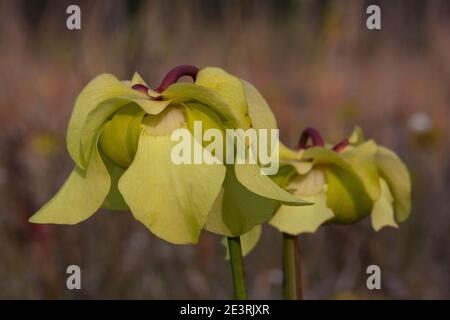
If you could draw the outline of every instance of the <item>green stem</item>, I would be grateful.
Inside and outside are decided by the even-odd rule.
[[[235,296],[235,299],[240,300],[247,300],[247,291],[245,279],[245,274],[243,264],[243,259],[241,246],[240,237],[227,237],[230,258],[230,262],[232,273]]]
[[[288,235],[290,234],[283,233],[283,266],[284,272],[283,293],[284,299],[288,300],[292,300],[303,299],[302,287],[301,282],[301,270],[300,257],[298,236]]]

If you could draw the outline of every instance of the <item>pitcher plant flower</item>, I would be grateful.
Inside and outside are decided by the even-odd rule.
[[[293,194],[314,203],[314,205],[298,208],[291,206],[281,206],[269,223],[281,231],[294,235],[306,232],[314,232],[323,223],[350,224],[357,222],[370,215],[373,228],[377,231],[386,226],[398,227],[398,223],[405,221],[409,216],[411,205],[411,182],[407,167],[393,151],[378,145],[372,140],[365,140],[360,128],[356,128],[350,137],[333,146],[326,146],[316,130],[309,128],[303,132],[296,152],[280,154],[280,158],[284,163],[275,179],[277,183]],[[305,140],[309,137],[313,138],[313,146],[308,147]]]
[[[152,90],[137,72],[130,81],[120,81],[112,74],[101,74],[88,83],[78,96],[69,122],[66,139],[68,151],[75,164],[73,171],[56,195],[28,220],[33,223],[76,224],[89,218],[100,208],[130,212],[154,234],[169,242],[177,244],[197,243],[202,228],[228,237],[236,249],[232,255],[239,260],[240,250],[239,237],[270,219],[280,204],[304,205],[309,203],[290,193],[259,172],[260,164],[226,164],[193,135],[194,123],[199,120],[205,127],[222,131],[228,128],[276,129],[276,121],[267,103],[253,85],[218,68],[209,67],[199,70],[195,66],[182,65],[170,70],[157,89]],[[171,137],[176,129],[187,129],[192,135],[193,146],[212,159],[214,163],[190,164],[174,164],[170,156],[176,144]],[[194,83],[177,82],[181,76],[190,76]],[[240,297],[246,297],[245,289],[242,285]],[[243,273],[242,265],[232,272]]]
[[[275,182],[293,194],[314,204],[310,206],[298,207],[281,205],[269,223],[283,233],[284,244],[283,248],[284,280],[284,296],[288,299],[302,298],[298,246],[298,234],[314,232],[322,225],[331,223],[338,224],[353,224],[370,215],[373,228],[377,231],[386,226],[396,227],[408,218],[411,207],[411,182],[407,167],[393,151],[378,145],[372,140],[365,140],[361,129],[357,127],[350,137],[335,145],[326,145],[317,130],[309,127],[302,132],[296,151],[280,145],[280,159],[283,163],[277,175],[272,177]],[[255,237],[246,236],[242,239],[250,238],[248,243],[244,247],[255,246]],[[310,139],[313,145],[307,144]]]

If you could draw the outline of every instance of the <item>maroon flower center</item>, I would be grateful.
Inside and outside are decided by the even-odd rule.
[[[195,81],[199,70],[197,67],[190,65],[179,65],[170,70],[166,75],[157,89],[154,90],[159,93],[164,91],[171,85],[177,82],[181,77],[186,76],[190,77]],[[132,90],[133,89],[147,94],[149,89],[148,87],[142,84],[136,84],[132,86]]]
[[[347,138],[343,140],[335,145],[332,149],[333,151],[338,152],[342,151],[343,149],[349,145],[349,141]]]
[[[157,89],[155,91],[159,92],[160,93],[167,89],[169,86],[177,82],[179,78],[183,77],[184,76],[188,76],[192,78],[194,82],[195,80],[199,70],[197,67],[190,65],[179,65],[168,72]]]
[[[300,137],[299,141],[297,145],[297,150],[304,149],[311,147],[321,146],[322,147],[325,145],[323,140],[320,134],[315,128],[309,127],[304,130],[303,131]],[[332,149],[332,150],[336,152],[340,152],[351,143],[349,141],[346,137],[345,139],[335,145]],[[311,145],[307,145],[309,141],[311,141]]]
[[[310,139],[312,143],[313,148],[315,146],[324,146],[324,142],[320,134],[315,128],[310,127],[305,129],[304,129],[300,137],[299,141],[297,145],[297,149],[304,149],[309,148],[307,144]]]

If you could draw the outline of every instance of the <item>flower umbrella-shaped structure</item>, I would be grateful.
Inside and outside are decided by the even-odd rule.
[[[273,115],[261,95],[252,85],[217,68],[207,68],[200,70],[191,66],[180,66],[171,70],[156,90],[151,90],[141,77],[136,73],[131,81],[120,81],[113,75],[103,74],[92,80],[82,91],[76,101],[67,131],[67,148],[76,165],[71,174],[57,194],[34,215],[29,220],[34,223],[76,224],[88,218],[101,207],[114,210],[131,210],[135,218],[141,222],[159,237],[170,242],[180,244],[197,242],[201,230],[208,220],[207,228],[214,232],[230,236],[240,236],[271,217],[278,203],[301,205],[304,201],[280,188],[270,178],[259,174],[258,164],[223,165],[198,139],[192,139],[194,148],[200,149],[203,154],[213,159],[212,163],[188,164],[175,164],[170,157],[176,143],[170,136],[178,128],[192,132],[195,121],[201,121],[204,127],[211,127],[220,130],[227,128],[270,128],[276,126]],[[175,83],[183,75],[191,76],[195,83]],[[260,211],[251,209],[253,203],[257,209],[268,204],[272,205]]]

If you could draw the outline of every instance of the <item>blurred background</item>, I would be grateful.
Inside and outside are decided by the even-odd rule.
[[[361,126],[367,136],[396,151],[410,168],[413,182],[413,211],[409,220],[398,229],[384,229],[376,234],[371,228],[369,219],[351,227],[324,227],[317,234],[301,236],[304,293],[307,299],[367,298],[371,299],[450,298],[450,211],[448,203],[450,192],[449,132],[450,96],[450,1],[326,1],[199,1],[44,1],[0,0],[0,299],[34,298],[215,299],[232,297],[231,275],[219,237],[205,232],[197,246],[174,246],[157,239],[128,213],[100,212],[77,226],[39,226],[28,224],[27,219],[58,190],[74,165],[65,149],[65,131],[75,98],[86,83],[99,73],[110,72],[123,79],[130,78],[136,69],[152,86],[156,86],[173,65],[219,66],[255,84],[270,103],[278,119],[283,142],[293,147],[305,126],[317,127],[327,141],[336,142],[349,135],[355,125]],[[274,229],[265,226],[262,241],[245,260],[251,299],[281,298],[281,237]],[[382,273],[382,290],[369,291],[366,287],[366,267],[372,264],[380,265]],[[71,264],[80,265],[82,272],[82,291],[66,289],[66,267]],[[382,30],[367,30],[365,10],[370,3],[381,6]],[[81,8],[81,30],[66,29],[66,7],[77,3]]]

